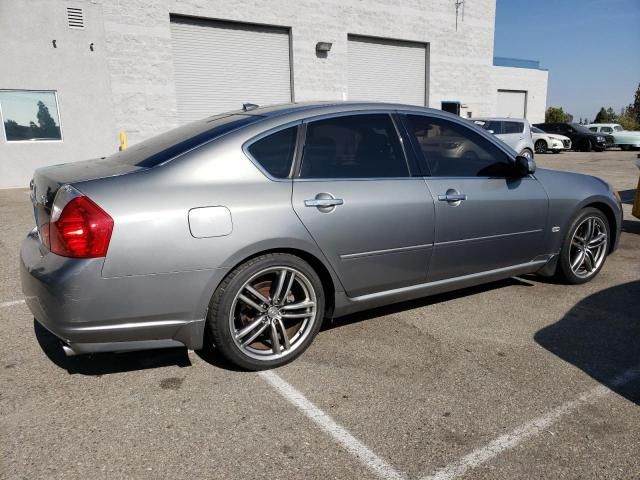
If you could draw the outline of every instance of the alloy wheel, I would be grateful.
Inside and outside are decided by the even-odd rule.
[[[607,229],[602,219],[594,216],[591,216],[584,219],[575,230],[572,238],[569,253],[570,268],[575,275],[580,278],[588,278],[596,273],[604,261],[606,254],[608,244]]]
[[[315,324],[318,320],[317,295],[310,280],[300,271],[292,267],[278,266],[261,270],[244,283],[235,296],[229,315],[229,325],[233,340],[238,348],[246,355],[254,359],[266,361],[278,359],[288,356],[298,349],[311,333]]]
[[[545,153],[547,149],[547,145],[545,141],[543,140],[539,140],[534,144],[535,152],[539,154],[541,153]]]
[[[533,155],[531,151],[527,149],[525,149],[519,154],[522,156],[528,159],[532,159],[533,157]]]

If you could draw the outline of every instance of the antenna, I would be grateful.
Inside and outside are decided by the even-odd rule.
[[[461,18],[461,22],[464,22],[464,12],[465,0],[455,0],[456,20],[456,32],[458,29],[458,20],[459,14]]]

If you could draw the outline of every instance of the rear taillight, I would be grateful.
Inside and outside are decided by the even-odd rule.
[[[72,198],[63,206],[58,215],[54,215],[51,222],[42,226],[41,236],[44,244],[55,254],[67,257],[80,258],[89,258],[106,256],[114,223],[112,218],[102,209],[87,197],[81,194]]]

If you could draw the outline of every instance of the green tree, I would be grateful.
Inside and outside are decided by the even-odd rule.
[[[633,118],[636,123],[640,125],[640,82],[635,93],[634,102],[628,106],[625,113]]]
[[[550,123],[566,123],[570,121],[570,115],[563,111],[563,107],[549,107],[545,113],[545,122]]]
[[[615,112],[612,107],[607,108],[601,107],[594,120],[594,123],[618,123],[618,116]]]
[[[37,118],[39,127],[37,128],[38,134],[36,135],[40,138],[59,138],[60,134],[59,128],[50,113],[47,106],[41,101],[37,102],[38,107]]]
[[[625,112],[624,114],[619,116],[617,121],[625,130],[629,130],[631,131],[636,130],[640,130],[640,124],[635,120],[633,116]]]

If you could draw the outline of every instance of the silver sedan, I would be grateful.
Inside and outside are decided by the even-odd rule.
[[[604,181],[590,176],[536,169],[533,159],[522,157],[487,132],[465,120],[440,111],[401,105],[345,103],[317,103],[258,108],[253,106],[186,125],[106,158],[37,169],[30,187],[36,226],[23,242],[20,258],[24,296],[37,321],[59,338],[66,354],[186,346],[193,349],[213,348],[240,367],[255,370],[276,367],[297,358],[311,343],[325,318],[522,274],[557,275],[569,283],[589,282],[598,273],[618,242],[623,218],[618,196]]]

